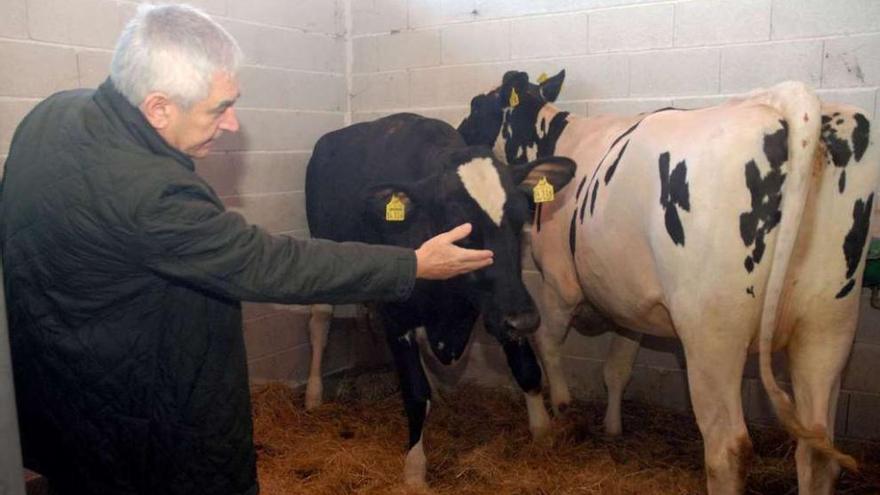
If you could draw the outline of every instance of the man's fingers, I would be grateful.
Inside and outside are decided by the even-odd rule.
[[[478,261],[491,260],[493,257],[493,252],[490,250],[475,250],[471,249],[459,248],[457,251],[462,261]]]
[[[469,223],[464,223],[447,232],[440,235],[448,242],[452,243],[465,238],[471,233],[472,229],[472,225]]]

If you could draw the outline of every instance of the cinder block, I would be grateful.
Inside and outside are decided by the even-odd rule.
[[[564,101],[558,101],[554,104],[561,110],[570,112],[573,115],[583,117],[589,115],[588,110],[588,102]]]
[[[293,385],[303,384],[308,376],[308,370],[310,359],[310,347],[305,344],[292,349],[259,358],[248,360],[249,379],[252,384],[260,384],[277,381],[283,382]]]
[[[675,97],[672,101],[672,106],[676,108],[691,109],[703,108],[705,107],[714,106],[723,103],[730,98],[726,96],[706,96],[702,97]]]
[[[603,376],[603,365],[602,361],[568,356],[563,357],[563,370],[572,393],[576,397],[585,400],[590,400],[607,401],[607,392],[605,388]],[[546,376],[544,378],[546,384]]]
[[[874,119],[874,106],[875,90],[873,89],[847,89],[843,90],[833,89],[820,89],[815,91],[818,97],[824,102],[843,103],[857,107],[863,111],[866,117],[870,119]]]
[[[553,16],[510,21],[510,54],[512,59],[543,57],[557,57],[583,54],[587,53],[587,37],[588,19],[586,14],[569,14]]]
[[[342,32],[342,10],[339,0],[301,0],[293,3],[286,0],[262,0],[257,2],[237,1],[228,2],[228,16],[233,18],[262,23],[270,25],[298,28],[311,32],[338,34]],[[289,50],[290,46],[283,47]]]
[[[375,36],[368,36],[364,37],[352,38],[352,72],[356,73],[374,72],[378,70],[379,64],[377,45]]]
[[[387,33],[391,31],[398,31],[407,28],[407,0],[356,0],[351,3],[352,31],[354,35],[373,33]]]
[[[227,12],[226,0],[189,0],[185,3],[202,10],[209,14],[225,15]],[[152,0],[127,0],[136,3],[152,3]]]
[[[245,109],[240,109],[236,112],[241,124],[241,129],[238,133],[225,135],[217,142],[216,151],[304,151],[311,152],[316,141],[324,134],[343,126],[344,116],[340,113],[322,113]]]
[[[825,0],[774,0],[772,18],[772,38],[779,39],[825,36],[835,34],[855,33],[869,31],[876,31],[880,23],[880,3],[873,0],[849,0],[845,2],[829,2]]]
[[[589,14],[589,51],[593,53],[609,51],[634,50],[669,47],[673,45],[673,27],[674,5],[649,5],[595,12]]]
[[[104,51],[80,50],[76,53],[79,77],[79,86],[82,87],[96,88],[106,80],[110,72],[110,66],[112,58],[112,52]]]
[[[12,38],[28,38],[27,23],[26,0],[0,0],[0,11],[3,15],[0,19],[0,36]]]
[[[693,46],[769,40],[770,30],[771,0],[744,0],[733,2],[722,0],[699,1],[679,3],[675,5],[675,31],[674,42],[676,46]]]
[[[611,332],[597,333],[581,333],[577,330],[571,329],[562,347],[563,354],[567,357],[598,360],[603,361],[607,358],[610,344],[614,336]]]
[[[308,326],[309,314],[304,312],[286,311],[276,311],[270,314],[255,319],[251,319],[244,322],[244,338],[249,360],[256,359],[303,345],[309,345],[309,333]]]
[[[441,30],[442,46],[442,63],[447,64],[457,64],[506,60],[510,59],[510,24],[506,22],[488,22],[486,23],[477,23],[459,24],[446,27]]]
[[[690,49],[665,52],[651,52],[632,55],[630,59],[630,94],[634,96],[649,95],[693,95],[718,93],[719,55],[718,49]]]
[[[632,378],[624,393],[624,400],[636,400],[650,403],[682,412],[691,411],[691,406],[687,378],[687,374],[682,371],[656,368],[641,366],[636,366],[633,371]]]
[[[33,108],[40,100],[34,99],[8,99],[4,98],[0,100],[0,153],[2,153],[5,162],[5,155],[8,151],[15,131],[21,121]]]
[[[684,370],[686,366],[684,352],[681,343],[678,339],[670,338],[664,338],[647,335],[643,338],[636,360],[636,364],[660,369],[680,370]]]
[[[219,22],[236,38],[244,53],[245,64],[259,65],[326,72],[343,73],[345,66],[345,50],[344,39],[318,34],[303,33],[292,30],[252,24],[221,18]],[[235,5],[247,2],[232,2]]]
[[[353,124],[361,122],[367,122],[372,121],[377,119],[394,113],[393,111],[381,112],[380,110],[375,112],[353,112],[351,122]]]
[[[566,100],[589,100],[622,97],[629,95],[630,73],[628,56],[623,54],[612,54],[608,55],[594,55],[556,60],[555,65],[566,70],[566,77],[559,98]],[[533,81],[538,74],[530,74]],[[547,74],[553,74],[557,71],[548,71]]]
[[[120,24],[118,3],[111,0],[27,0],[28,29],[31,38],[36,40],[104,48],[113,48],[119,33]]]
[[[880,35],[856,36],[826,40],[822,78],[823,87],[875,86],[880,84]],[[878,28],[880,28],[880,20],[878,20]]]
[[[239,74],[242,96],[238,103],[239,107],[248,108],[335,111],[345,111],[346,79],[340,74],[312,73],[299,72],[282,69],[275,69],[246,66],[241,69]]]
[[[880,394],[880,381],[877,380],[877,363],[880,362],[880,345],[864,343],[854,343],[849,360],[843,372],[842,388],[846,390],[871,393]]]
[[[649,112],[672,105],[672,99],[622,99],[620,100],[609,100],[591,101],[587,102],[587,115],[593,116],[606,114],[627,115],[633,115],[645,112]]]
[[[24,42],[0,41],[0,59],[6,69],[0,72],[0,95],[18,97],[44,97],[56,92],[77,87],[78,81],[76,54],[73,49]]]
[[[457,106],[467,105],[474,96],[485,92],[490,88],[500,85],[505,68],[499,65],[472,65],[474,66],[443,67],[414,70],[410,71],[410,106],[417,107]]]
[[[444,25],[459,22],[475,20],[477,16],[475,9],[476,5],[475,0],[444,0],[440,2],[436,0],[408,0],[408,11],[409,27],[414,28],[429,26]]]
[[[393,109],[404,109],[410,106],[410,88],[409,74],[405,71],[397,71],[371,74],[354,75],[352,79],[351,100],[352,111],[382,110]]]
[[[455,108],[432,108],[420,109],[418,113],[424,116],[444,121],[456,128],[469,113],[469,107],[457,107]]]
[[[228,210],[235,211],[243,215],[249,223],[257,225],[272,233],[288,232],[299,228],[303,228],[307,225],[305,207],[305,192],[285,192],[278,193],[231,196],[222,198],[224,203]]]
[[[723,47],[721,51],[721,93],[743,92],[760,87],[767,87],[786,80],[800,80],[816,88],[819,84],[821,72],[822,41],[806,41]]]
[[[378,70],[390,70],[439,65],[441,58],[441,49],[440,32],[436,30],[412,31],[380,36],[375,37]]]
[[[859,323],[855,339],[856,342],[869,344],[880,345],[880,310],[873,308],[870,304],[871,291],[866,289],[861,292]]]
[[[850,395],[846,433],[847,437],[869,440],[876,440],[880,439],[880,414],[876,413],[880,410],[880,395],[872,394],[863,394],[854,392]]]
[[[196,161],[196,172],[205,179],[215,190],[219,196],[299,191],[304,191],[305,171],[310,156],[309,152],[281,152],[275,153],[232,152],[211,154],[207,158]]]

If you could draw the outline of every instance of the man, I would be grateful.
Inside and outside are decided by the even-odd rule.
[[[446,278],[487,266],[492,263],[492,252],[464,250],[452,244],[469,233],[467,224],[430,240],[414,252],[403,248],[299,240],[270,235],[226,210],[210,186],[195,174],[192,159],[206,156],[219,135],[239,130],[233,106],[240,93],[235,76],[241,52],[227,32],[200,12],[188,7],[145,5],[123,31],[115,51],[110,77],[99,89],[62,92],[39,104],[18,126],[7,160],[0,206],[0,231],[10,323],[10,335],[25,464],[45,474],[58,494],[253,494],[258,493],[240,305],[240,300],[288,303],[336,303],[407,298],[416,278]]]

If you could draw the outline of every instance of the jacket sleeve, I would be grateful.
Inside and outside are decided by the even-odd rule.
[[[193,181],[166,185],[141,203],[135,216],[146,250],[143,263],[158,274],[238,300],[295,304],[324,303],[348,303],[375,300],[400,300],[408,297],[415,283],[416,263],[415,252],[410,249],[350,242],[340,243],[324,240],[299,240],[285,235],[271,235],[260,227],[248,224],[240,214],[224,210],[216,195],[206,185]]]

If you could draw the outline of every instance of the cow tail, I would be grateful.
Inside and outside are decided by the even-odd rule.
[[[758,345],[760,377],[780,422],[791,435],[808,443],[810,447],[836,460],[846,469],[857,470],[857,464],[852,457],[842,453],[835,448],[825,430],[815,430],[805,427],[798,417],[792,400],[776,381],[772,370],[771,357],[773,339],[785,301],[786,280],[810,188],[814,161],[818,159],[821,119],[820,102],[813,92],[803,84],[791,82],[775,86],[759,96],[782,113],[788,126],[788,159],[789,167],[782,191],[782,213],[765,294],[760,324]]]

